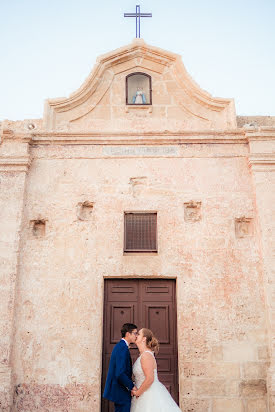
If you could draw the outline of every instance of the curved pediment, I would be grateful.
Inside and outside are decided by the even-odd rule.
[[[82,86],[67,98],[50,99],[46,101],[44,117],[44,129],[56,130],[123,131],[145,130],[150,131],[165,130],[171,131],[192,130],[232,129],[236,127],[236,120],[234,103],[232,99],[215,98],[198,86],[187,72],[182,62],[181,56],[148,45],[141,39],[135,39],[131,44],[99,57],[92,71]],[[152,78],[152,105],[141,105],[135,106],[126,104],[126,85],[125,80],[128,75],[135,72],[144,73]]]

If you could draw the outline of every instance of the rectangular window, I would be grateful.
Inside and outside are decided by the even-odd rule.
[[[125,212],[124,221],[124,252],[157,252],[157,213],[147,212]]]

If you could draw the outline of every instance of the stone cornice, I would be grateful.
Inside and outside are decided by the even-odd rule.
[[[2,132],[0,148],[0,172],[8,172],[12,171],[21,172],[27,172],[30,165],[30,159],[28,147],[33,137],[28,133],[22,132],[18,132],[11,129],[4,129]],[[4,149],[1,148],[3,142],[4,144]]]
[[[245,128],[247,139],[248,137],[248,141],[256,141],[275,140],[275,127],[261,127],[257,129],[253,127],[251,128]]]
[[[234,144],[246,144],[247,142],[244,131],[242,130],[230,130],[226,131],[215,131],[211,132],[207,131],[194,132],[196,131],[172,132],[148,132],[140,133],[122,132],[124,133],[116,132],[65,132],[59,131],[45,132],[41,131],[41,132],[32,133],[32,144],[80,144],[103,145],[113,144],[122,145],[164,145],[192,143],[209,144],[209,143]]]
[[[262,172],[266,172],[275,171],[275,154],[274,150],[275,132],[275,127],[262,127],[258,128],[248,128],[246,131],[246,136],[249,143],[251,143],[250,148],[251,152],[248,158],[249,164],[253,171]],[[266,143],[270,141],[270,144]]]
[[[253,153],[248,156],[249,164],[251,168],[255,171],[275,171],[275,153]]]
[[[32,134],[28,132],[18,131],[9,129],[5,129],[2,131],[2,135],[0,135],[0,142],[10,140],[19,142],[28,143],[32,140]]]
[[[251,164],[268,164],[275,165],[275,153],[254,153],[250,155],[249,156],[249,160]]]
[[[244,128],[224,130],[188,130],[173,132],[168,130],[162,131],[154,131],[134,133],[128,130],[124,131],[88,131],[44,130],[42,129],[28,132],[6,129],[2,131],[1,141],[11,141],[33,145],[40,144],[77,144],[106,145],[110,144],[125,145],[158,145],[194,143],[199,144],[246,144],[250,142],[275,141],[275,127],[262,127],[258,129],[252,128],[248,129]],[[255,159],[253,158],[254,154],[251,152],[251,163],[259,162],[261,157],[266,155],[255,153]],[[272,156],[272,152],[265,163],[269,163]]]
[[[30,157],[28,156],[6,156],[0,158],[0,172],[8,172],[12,171],[21,172],[27,172],[28,169],[30,165]]]

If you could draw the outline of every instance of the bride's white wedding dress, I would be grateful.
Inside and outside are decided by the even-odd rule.
[[[131,408],[131,412],[155,412],[153,411],[162,412],[182,412],[178,406],[175,402],[166,388],[158,379],[157,369],[155,367],[154,372],[154,380],[151,386],[138,398],[132,396]],[[141,364],[141,355],[136,361],[133,366],[134,382],[136,387],[139,388],[145,379]],[[150,351],[144,351],[150,353],[154,356],[154,354]]]

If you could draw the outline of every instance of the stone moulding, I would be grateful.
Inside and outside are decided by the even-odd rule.
[[[275,140],[275,126],[262,126],[258,128],[254,127],[245,128],[247,127],[242,128],[246,131],[246,133],[250,140],[256,140],[259,138],[261,138],[261,140]]]
[[[27,172],[31,162],[29,154],[29,144],[32,138],[28,133],[17,132],[11,129],[3,128],[2,133],[0,136],[0,172]]]
[[[215,111],[221,111],[225,109],[234,99],[228,99],[222,98],[212,97],[209,93],[202,89],[200,87],[191,77],[186,70],[183,64],[180,56],[178,56],[176,62],[174,70],[174,74],[177,80],[179,85],[186,91],[189,96],[196,100],[200,104],[205,105]]]
[[[132,111],[143,111],[147,113],[152,113],[153,111],[153,110],[152,106],[144,105],[135,106],[133,105],[125,105],[125,112],[128,113]]]
[[[40,129],[29,133],[15,130],[3,130],[1,138],[1,143],[6,141],[22,143],[31,145],[70,144],[113,145],[160,145],[183,144],[248,144],[251,142],[261,143],[267,141],[271,142],[275,140],[275,127],[267,129],[265,128],[260,128],[256,131],[251,132],[244,129],[216,130],[200,130],[196,131],[190,130],[174,132],[168,131],[153,131],[135,132],[125,131],[119,132],[115,131],[61,131]],[[249,164],[273,165],[274,161],[275,153],[271,151],[266,153],[251,150],[249,156]],[[7,165],[29,165],[29,160],[28,156],[2,156],[0,163],[2,166]]]
[[[240,130],[232,130],[228,131],[197,131],[199,132],[188,131],[180,133],[174,133],[166,132],[162,133],[152,132],[135,133],[125,132],[121,133],[117,132],[68,132],[44,131],[33,133],[32,138],[32,144],[81,144],[104,145],[112,144],[127,145],[142,145],[146,144],[150,145],[154,144],[159,145],[182,144],[187,143],[210,144],[208,143],[243,144],[247,144],[247,140],[244,131]]]
[[[250,146],[250,153],[248,157],[249,166],[251,167],[253,171],[268,172],[275,171],[275,127],[262,127],[258,129],[251,129],[246,131],[246,135]]]
[[[263,172],[274,172],[275,170],[275,152],[274,154],[266,153],[258,153],[260,154],[255,154],[249,155],[248,160],[250,168],[254,171]]]
[[[3,172],[13,171],[18,172],[27,172],[27,171],[30,166],[31,161],[29,156],[9,156],[5,155],[5,156],[0,157],[0,171]]]
[[[249,156],[249,161],[250,165],[274,165],[275,167],[275,153],[256,153]]]
[[[161,75],[169,68],[169,75],[175,87],[168,91],[173,96],[177,106],[181,109],[183,114],[195,119],[197,118],[208,123],[215,122],[225,128],[231,127],[236,128],[236,119],[235,108],[233,99],[214,98],[204,90],[199,87],[187,72],[183,63],[180,55],[165,51],[159,48],[147,45],[142,39],[135,39],[131,44],[99,57],[92,71],[82,86],[67,98],[48,99],[45,103],[44,119],[43,123],[45,129],[53,130],[59,127],[63,124],[68,124],[80,119],[92,111],[101,101],[110,87],[116,75],[121,73],[128,72],[135,70],[154,72]],[[185,100],[188,96],[188,102]]]

